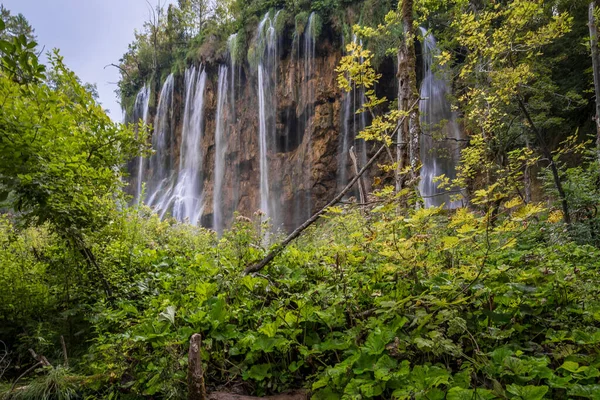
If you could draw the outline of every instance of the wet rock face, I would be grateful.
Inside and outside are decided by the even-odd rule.
[[[282,52],[277,64],[277,76],[274,86],[277,111],[270,113],[276,120],[267,122],[275,129],[268,141],[270,204],[273,222],[288,232],[302,223],[315,211],[323,207],[336,194],[338,183],[340,136],[343,130],[343,95],[337,86],[336,68],[342,55],[341,50],[324,41],[317,44],[316,54],[308,69],[305,57],[292,51]],[[221,212],[226,226],[230,226],[235,211],[250,218],[260,207],[260,169],[258,75],[250,66],[245,65],[241,68],[235,66],[234,105],[220,115],[227,120],[225,131],[225,168],[221,193]],[[212,227],[215,168],[215,158],[218,93],[218,65],[204,64],[208,75],[204,97],[204,131],[200,151],[204,153],[202,169],[204,208],[201,225]],[[176,137],[172,155],[178,169],[181,140],[184,90],[182,79],[178,79],[175,90],[174,129]],[[345,167],[350,172],[350,164]]]

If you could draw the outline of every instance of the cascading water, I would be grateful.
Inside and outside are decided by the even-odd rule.
[[[277,203],[277,194],[272,192],[269,177],[270,173],[268,157],[275,141],[275,127],[277,104],[276,100],[277,74],[278,59],[277,54],[277,39],[275,26],[279,12],[279,10],[272,19],[268,12],[259,24],[257,34],[257,49],[259,50],[258,75],[259,123],[259,157],[260,179],[260,208],[266,218],[271,220],[274,226],[278,226]]]
[[[150,95],[151,91],[149,86],[145,85],[138,93],[134,104],[132,121],[136,124],[140,122],[146,124],[148,119]],[[141,202],[143,178],[144,157],[140,156],[137,161],[137,165],[135,167],[137,171],[136,181],[135,198],[136,203]],[[138,128],[136,126],[136,133]]]
[[[172,194],[163,205],[163,210],[167,211],[172,203],[172,215],[180,221],[188,220],[192,225],[198,225],[203,212],[203,176],[202,169],[203,155],[201,149],[203,133],[204,96],[206,84],[206,72],[201,66],[198,70],[193,67],[186,71],[185,78],[185,102],[182,139],[180,150],[180,161],[178,178]]]
[[[239,52],[238,49],[239,44],[236,32],[228,38],[228,48],[231,78],[230,77],[229,115],[228,135],[235,136],[233,142],[233,147],[231,151],[241,154],[244,152],[243,145],[240,135],[240,130],[235,123],[236,119],[236,89],[241,79],[242,65],[236,58]],[[235,168],[232,172],[232,177],[231,181],[233,198],[232,207],[232,213],[227,217],[232,217],[235,210],[239,202],[240,194],[240,176],[241,174],[240,163],[237,163]]]
[[[231,107],[232,116],[235,116],[236,84],[236,77],[241,71],[241,65],[237,65],[236,59],[237,53],[237,32],[228,38],[227,45],[231,70],[230,89],[230,98],[229,100]]]
[[[312,177],[310,173],[306,173],[307,170],[311,172],[313,163],[312,156],[312,138],[311,136],[315,110],[315,90],[316,80],[314,75],[315,71],[316,39],[317,34],[316,27],[316,15],[313,11],[309,17],[303,32],[303,79],[301,85],[301,103],[303,106],[302,112],[303,118],[301,127],[304,131],[302,138],[303,143],[300,147],[301,151],[297,160],[298,164],[297,170],[296,185],[301,190],[295,196],[294,226],[298,226],[310,217],[312,209],[311,199],[312,197]]]
[[[227,115],[227,107],[229,94],[227,93],[229,86],[228,82],[229,68],[225,65],[219,66],[218,85],[216,121],[215,142],[215,160],[214,179],[213,202],[213,228],[220,236],[222,232],[224,224],[223,211],[223,189],[225,173],[225,159],[227,148],[226,130],[228,126]]]
[[[435,39],[426,29],[421,28],[423,40],[423,65],[424,75],[420,90],[420,120],[422,132],[421,141],[421,160],[422,164],[421,173],[420,191],[426,207],[439,206],[443,204],[448,208],[455,208],[461,205],[460,201],[452,200],[451,197],[456,193],[444,188],[439,188],[435,178],[442,175],[452,179],[456,177],[456,167],[460,160],[460,144],[463,138],[463,134],[457,121],[457,113],[452,111],[449,99],[451,89],[446,70],[434,67],[434,57],[440,53]]]
[[[154,125],[154,131],[152,137],[152,147],[155,153],[149,158],[150,178],[147,183],[148,196],[147,200],[147,204],[152,207],[157,207],[157,211],[161,211],[158,200],[171,190],[172,180],[174,173],[174,163],[172,151],[174,147],[173,116],[174,84],[174,77],[171,73],[167,78],[160,92],[156,115]]]

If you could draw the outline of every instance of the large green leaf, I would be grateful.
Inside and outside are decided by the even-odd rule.
[[[507,392],[513,395],[512,398],[524,400],[542,400],[544,396],[548,391],[549,388],[546,386],[534,386],[530,385],[526,386],[521,386],[514,384],[507,386]]]

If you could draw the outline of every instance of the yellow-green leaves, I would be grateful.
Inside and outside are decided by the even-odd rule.
[[[460,68],[460,78],[469,84],[461,99],[467,120],[486,134],[496,134],[511,121],[508,117],[511,104],[515,102],[515,98],[522,95],[525,87],[535,80],[539,71],[538,63],[544,47],[565,35],[570,31],[573,20],[568,13],[549,15],[543,0],[514,0],[505,4],[491,3],[482,10],[475,11],[469,10],[460,15],[452,24],[458,33],[457,42],[468,50],[467,58]],[[448,63],[448,52],[441,57],[443,63]]]
[[[352,90],[352,83],[368,89],[372,88],[382,75],[376,72],[372,65],[373,54],[368,50],[364,49],[359,43],[353,42],[346,46],[347,55],[344,56],[336,70],[338,74],[338,83],[339,87],[348,92]]]

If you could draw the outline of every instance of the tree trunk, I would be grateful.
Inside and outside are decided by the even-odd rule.
[[[597,159],[600,164],[600,64],[598,44],[598,35],[597,26],[594,14],[594,12],[596,5],[594,1],[589,4],[589,21],[590,41],[593,71],[594,84],[595,88],[595,98],[596,110],[595,119],[597,131],[597,139],[596,143],[597,147]]]
[[[531,169],[529,165],[526,165],[525,168],[523,177],[524,183],[525,199],[525,203],[527,204],[531,203],[532,197],[531,190],[532,184]],[[531,149],[528,136],[524,134],[527,149]]]
[[[536,136],[540,146],[542,153],[547,159],[549,163],[549,167],[552,173],[555,186],[560,198],[562,207],[564,223],[569,227],[571,226],[571,222],[568,201],[561,181],[559,172],[550,150],[546,144],[542,132],[538,129],[530,115],[523,99],[518,97],[518,103],[520,108]]]
[[[398,100],[399,110],[408,113],[408,118],[404,119],[401,128],[398,132],[397,151],[396,191],[400,190],[406,186],[407,179],[401,172],[410,166],[409,180],[415,183],[420,160],[420,140],[421,130],[419,120],[419,112],[418,108],[411,109],[411,105],[420,99],[416,79],[416,56],[414,42],[415,38],[413,14],[413,0],[403,0],[401,11],[404,37],[398,51],[398,79],[399,87]]]

